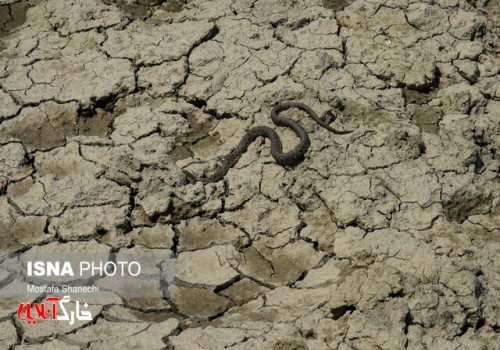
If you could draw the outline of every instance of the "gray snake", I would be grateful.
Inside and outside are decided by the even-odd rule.
[[[250,129],[243,137],[237,147],[224,157],[221,164],[212,175],[198,180],[203,183],[207,183],[219,181],[246,151],[248,147],[257,137],[261,136],[269,138],[271,142],[271,153],[278,165],[287,166],[294,165],[303,159],[305,154],[310,146],[310,140],[307,133],[300,124],[291,119],[278,116],[280,113],[291,108],[296,108],[305,112],[321,126],[333,133],[338,134],[346,134],[353,131],[340,131],[332,128],[320,118],[316,114],[310,107],[304,104],[296,102],[283,102],[273,107],[271,111],[271,118],[274,124],[278,126],[288,127],[293,130],[300,140],[297,146],[293,149],[285,153],[283,153],[281,140],[275,131],[269,127],[265,126],[257,126]],[[194,176],[186,172],[189,177]]]

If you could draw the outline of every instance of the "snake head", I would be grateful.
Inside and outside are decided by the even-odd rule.
[[[197,177],[190,172],[186,170],[182,169],[184,170],[182,170],[185,175],[187,182],[191,184],[195,184],[198,180]]]

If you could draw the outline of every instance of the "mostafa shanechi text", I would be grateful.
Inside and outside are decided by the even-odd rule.
[[[65,293],[63,294],[73,293],[77,294],[92,293],[99,293],[99,285],[81,286],[73,286],[65,284],[59,285],[41,285],[27,284],[27,293],[32,293],[39,294],[43,293],[52,294]]]

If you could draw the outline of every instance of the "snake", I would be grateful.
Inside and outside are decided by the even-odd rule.
[[[204,184],[219,181],[247,150],[250,144],[257,138],[261,136],[270,139],[271,143],[271,154],[278,165],[285,166],[292,166],[302,161],[311,144],[308,134],[302,126],[297,122],[289,118],[281,117],[280,113],[292,108],[296,108],[305,112],[321,126],[331,132],[340,135],[353,132],[334,129],[316,115],[312,108],[302,103],[296,102],[283,102],[274,106],[271,111],[271,119],[276,126],[290,127],[299,138],[299,143],[291,150],[287,152],[283,152],[282,143],[277,133],[271,128],[267,126],[257,126],[250,129],[242,138],[238,145],[228,154],[222,158],[221,165],[216,168],[213,174],[207,177],[196,179]],[[186,171],[189,178],[195,176]]]

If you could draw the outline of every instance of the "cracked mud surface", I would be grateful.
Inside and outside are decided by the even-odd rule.
[[[0,240],[2,265],[15,252],[43,251],[50,255],[63,251],[148,254],[171,251],[175,259],[175,281],[168,297],[129,300],[111,292],[90,306],[93,320],[71,326],[52,322],[32,328],[16,318],[17,304],[11,300],[0,301],[0,347],[14,349],[100,349],[104,348],[193,349],[499,349],[500,339],[500,102],[499,1],[436,0],[423,2],[395,0],[366,1],[196,0],[138,1],[0,0]],[[213,172],[217,158],[228,153],[252,125],[271,125],[270,109],[284,99],[307,103],[320,115],[331,108],[338,118],[330,125],[355,132],[334,136],[297,111],[286,112],[308,130],[312,145],[303,162],[293,168],[279,167],[271,157],[268,142],[255,141],[223,180],[213,184],[189,183],[183,169],[200,176]],[[21,278],[9,279],[3,267],[0,272],[1,289],[21,288]],[[291,131],[280,129],[285,150],[290,150],[298,141]]]

